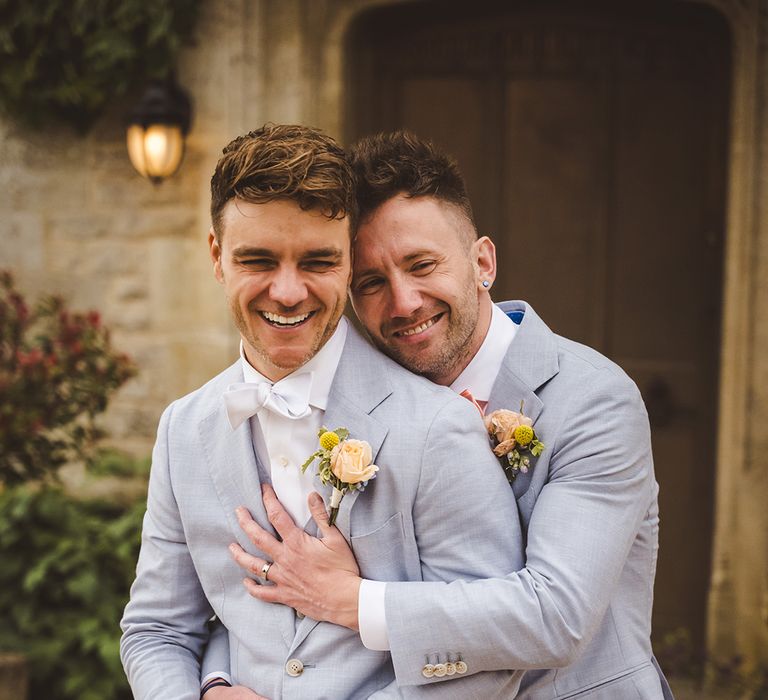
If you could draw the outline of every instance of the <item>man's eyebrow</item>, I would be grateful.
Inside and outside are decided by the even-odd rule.
[[[273,249],[259,247],[241,246],[232,251],[233,258],[256,257],[265,257],[272,258],[279,257]],[[305,251],[301,254],[301,259],[318,258],[331,258],[335,260],[341,260],[343,257],[343,252],[339,248],[331,246]]]
[[[251,257],[275,257],[275,254],[273,250],[266,248],[244,246],[236,248],[232,251],[232,257],[236,258]]]
[[[334,260],[341,260],[343,257],[343,251],[336,247],[326,247],[305,251],[301,256],[302,259],[319,258],[330,258]]]
[[[402,258],[402,262],[410,262],[421,257],[425,255],[435,255],[434,251],[426,249],[421,249],[407,255]]]

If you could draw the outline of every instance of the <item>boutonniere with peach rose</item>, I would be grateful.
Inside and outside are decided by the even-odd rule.
[[[498,457],[503,458],[505,471],[511,484],[520,472],[526,473],[530,466],[532,457],[538,457],[543,451],[545,446],[538,438],[534,429],[532,420],[523,414],[523,403],[521,402],[520,412],[516,412],[505,409],[498,409],[484,417],[485,425],[492,440],[495,444],[493,451]]]
[[[300,467],[304,472],[314,460],[318,460],[318,475],[323,485],[330,484],[333,488],[331,499],[329,524],[334,525],[341,501],[346,492],[356,490],[363,490],[369,481],[374,478],[379,468],[372,463],[372,449],[368,442],[349,438],[349,431],[345,428],[338,428],[332,431],[322,427],[318,433],[320,448],[307,459]]]

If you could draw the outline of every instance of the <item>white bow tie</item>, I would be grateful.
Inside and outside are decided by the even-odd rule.
[[[298,374],[293,374],[273,384],[266,382],[237,383],[230,385],[223,396],[230,424],[234,430],[264,407],[278,414],[293,420],[301,419],[310,415],[309,400],[313,377],[312,371]]]

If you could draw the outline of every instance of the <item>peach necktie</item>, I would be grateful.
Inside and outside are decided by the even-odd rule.
[[[459,393],[463,397],[468,400],[477,408],[481,415],[481,416],[485,416],[485,409],[487,405],[488,401],[480,401],[476,400],[468,389],[466,389]]]

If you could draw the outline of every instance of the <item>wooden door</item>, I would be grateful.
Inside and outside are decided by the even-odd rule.
[[[624,367],[641,388],[651,417],[662,522],[654,615],[655,638],[684,627],[699,650],[703,644],[710,571],[724,213],[725,163],[731,46],[723,19],[712,10],[692,3],[539,2],[451,2],[404,4],[368,12],[349,34],[348,140],[380,130],[407,127],[438,142],[457,157],[469,187],[480,232],[491,235],[497,244],[500,267],[494,298],[526,298],[556,332],[598,348]]]

